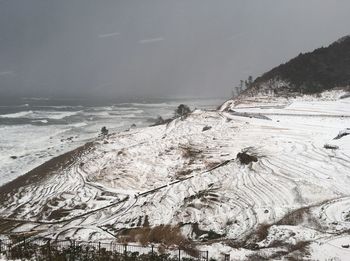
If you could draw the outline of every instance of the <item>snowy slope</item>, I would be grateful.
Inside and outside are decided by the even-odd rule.
[[[39,182],[23,186],[9,197],[1,206],[2,225],[10,223],[6,232],[35,231],[38,235],[56,238],[74,237],[86,240],[113,240],[122,229],[143,226],[155,226],[163,224],[180,225],[182,233],[199,244],[199,248],[208,249],[218,256],[222,253],[229,253],[237,259],[246,259],[251,255],[262,256],[271,258],[282,251],[286,255],[308,255],[320,259],[325,245],[332,249],[328,256],[350,257],[350,250],[341,246],[349,242],[347,234],[350,228],[350,135],[344,135],[339,139],[333,140],[340,132],[350,128],[350,99],[339,99],[341,93],[328,94],[316,99],[308,97],[294,99],[264,98],[242,101],[238,104],[231,101],[226,103],[223,111],[195,111],[185,119],[177,119],[166,125],[137,129],[114,134],[96,141],[82,152],[74,155],[74,161],[61,167],[54,169]],[[257,157],[258,161],[243,166],[236,157],[242,150]],[[324,144],[335,146],[339,149],[325,149]],[[257,116],[265,115],[268,119]]]

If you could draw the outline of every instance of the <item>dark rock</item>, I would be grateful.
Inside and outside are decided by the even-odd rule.
[[[350,128],[347,128],[346,130],[339,132],[339,134],[333,139],[335,140],[339,139],[345,136],[350,135]]]
[[[259,159],[255,156],[247,154],[247,152],[242,152],[237,154],[237,158],[240,160],[241,164],[245,164],[246,165],[252,162],[257,162],[258,160]]]
[[[335,145],[325,144],[324,147],[326,149],[330,149],[334,150],[339,149],[339,147]]]
[[[209,126],[205,126],[205,128],[204,126],[202,130],[203,132],[211,129],[213,127]]]

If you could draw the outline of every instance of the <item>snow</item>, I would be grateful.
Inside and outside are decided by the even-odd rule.
[[[243,260],[256,253],[269,258],[280,250],[291,251],[288,247],[304,241],[310,243],[309,250],[312,258],[337,257],[344,261],[350,256],[348,250],[340,245],[350,241],[344,233],[350,229],[350,197],[349,193],[350,179],[350,135],[333,140],[339,133],[350,127],[350,99],[338,99],[342,93],[323,94],[319,99],[307,97],[291,99],[259,97],[255,100],[243,100],[238,104],[231,100],[225,103],[226,110],[216,111],[197,110],[184,119],[177,119],[166,125],[136,129],[112,134],[94,142],[93,146],[76,158],[74,163],[62,169],[55,170],[49,177],[40,183],[26,186],[1,207],[0,213],[16,213],[16,219],[32,220],[36,227],[18,226],[15,231],[37,230],[39,234],[55,238],[78,237],[84,240],[115,240],[111,234],[123,228],[132,228],[140,220],[144,222],[146,215],[151,226],[166,224],[176,225],[183,223],[182,230],[187,237],[197,240],[191,225],[197,223],[202,231],[211,231],[223,235],[220,242],[209,242],[199,247],[204,250],[209,250],[210,256],[217,257],[226,253],[236,260]],[[269,224],[267,237],[256,243],[260,249],[256,251],[243,246],[234,248],[225,243],[227,239],[242,243],[263,224]],[[258,162],[242,166],[235,156],[244,149],[258,157]],[[271,120],[233,115],[230,110],[253,114],[267,115]],[[49,217],[52,212],[60,209],[68,210],[68,214],[57,219],[63,222],[57,223]],[[337,145],[339,149],[331,150],[324,148],[325,144]],[[278,246],[272,245],[279,240],[285,243]],[[36,224],[37,220],[48,222],[47,224]],[[205,126],[213,127],[203,132]]]
[[[350,254],[350,250],[349,246],[350,242],[350,236],[338,236],[340,237],[335,237],[330,239],[324,240],[319,241],[321,242],[316,242],[311,245],[312,256],[317,260],[349,260]]]

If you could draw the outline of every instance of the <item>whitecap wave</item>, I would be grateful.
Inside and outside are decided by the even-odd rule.
[[[48,123],[48,120],[44,119],[45,120],[32,120],[32,122],[37,123],[35,122],[46,123],[44,124]]]
[[[39,111],[41,112],[36,112],[33,116],[36,118],[45,118],[55,120],[62,120],[62,119],[76,115],[81,112],[79,111],[72,111],[74,112],[68,111],[58,111],[52,112]]]
[[[43,97],[24,97],[21,99],[25,100],[38,101],[49,101],[50,99],[51,98]]]
[[[33,113],[33,111],[20,111],[22,112],[12,113],[0,115],[1,118],[24,118]]]
[[[137,107],[166,107],[173,106],[169,103],[122,103],[119,105],[125,105],[123,106],[127,105]]]
[[[60,120],[77,114],[82,111],[33,111],[29,110],[31,111],[22,111],[15,113],[0,115],[0,118],[18,118],[37,119],[45,119]]]

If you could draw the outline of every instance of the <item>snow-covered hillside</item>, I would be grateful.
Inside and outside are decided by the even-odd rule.
[[[115,240],[122,237],[126,240],[135,240],[139,227],[157,227],[166,223],[179,228],[185,237],[195,242],[200,249],[209,249],[214,256],[229,252],[234,260],[264,257],[273,258],[280,256],[308,256],[315,259],[350,256],[348,231],[350,227],[350,134],[350,98],[340,99],[341,92],[329,92],[318,98],[304,97],[293,99],[264,97],[225,103],[220,111],[205,111],[197,110],[184,119],[177,119],[166,125],[136,129],[110,135],[54,160],[45,167],[34,170],[29,174],[32,179],[23,179],[21,188],[14,188],[13,184],[1,188],[0,193],[9,195],[1,204],[0,231],[8,233],[30,232],[36,235],[57,238],[75,237],[85,240]],[[243,165],[237,154],[242,153],[258,160]]]

